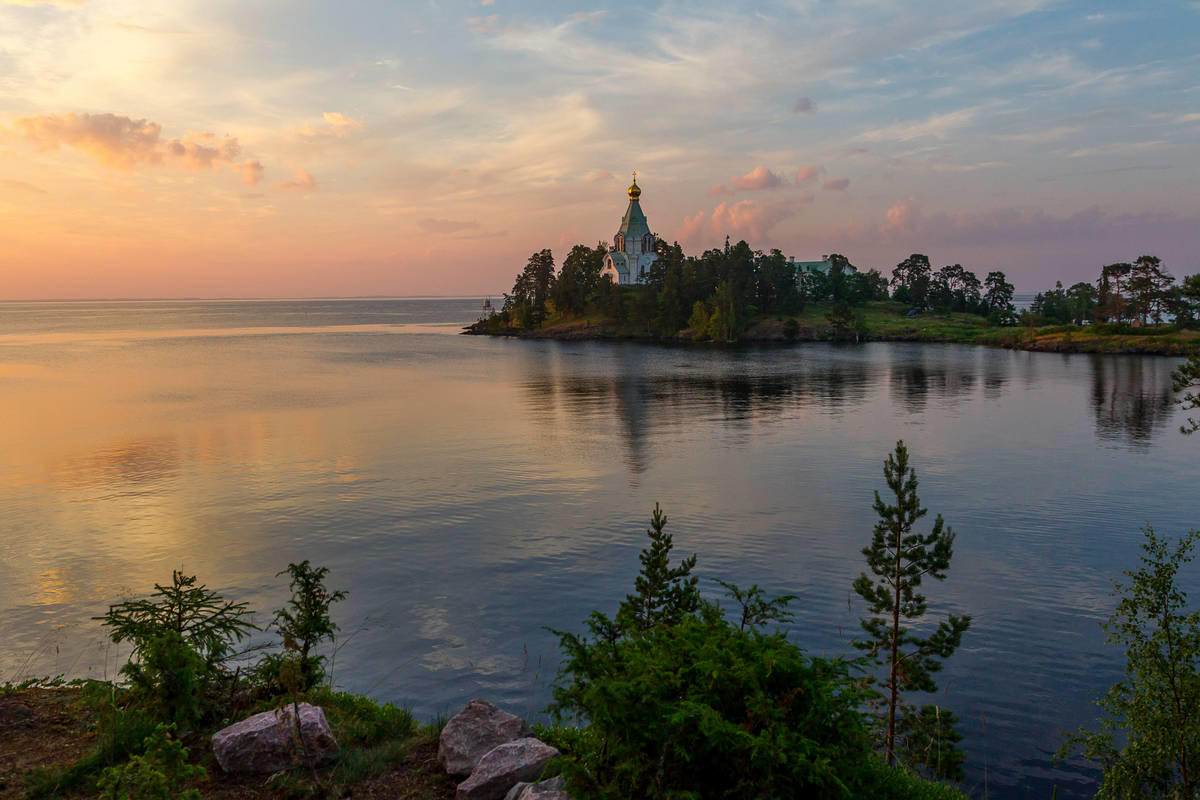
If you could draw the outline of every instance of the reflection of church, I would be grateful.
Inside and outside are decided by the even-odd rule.
[[[655,236],[650,231],[645,214],[641,209],[639,200],[641,191],[636,182],[636,171],[633,183],[628,189],[629,205],[613,241],[613,246],[605,258],[601,275],[615,283],[623,285],[640,283],[646,280],[652,264],[656,261]]]

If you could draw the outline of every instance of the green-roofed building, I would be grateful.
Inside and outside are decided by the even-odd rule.
[[[628,188],[629,204],[613,242],[612,248],[606,256],[601,276],[621,285],[630,285],[644,282],[649,274],[650,268],[657,258],[655,251],[655,235],[650,231],[646,217],[640,206],[641,188],[637,185],[635,171],[633,184]]]

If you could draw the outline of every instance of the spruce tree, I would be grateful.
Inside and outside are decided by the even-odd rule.
[[[920,637],[904,625],[920,620],[927,611],[926,597],[917,591],[926,576],[944,581],[950,563],[955,535],[938,514],[928,535],[913,531],[914,524],[927,514],[917,495],[918,478],[909,464],[907,447],[900,440],[884,464],[885,481],[895,503],[886,503],[877,491],[873,506],[879,517],[870,546],[862,550],[874,578],[864,573],[854,582],[854,589],[869,605],[869,615],[860,622],[868,638],[853,643],[888,673],[882,689],[885,761],[894,764],[900,752],[947,751],[946,758],[912,759],[926,764],[936,776],[955,777],[962,757],[951,754],[954,736],[947,735],[925,744],[912,741],[898,742],[898,732],[905,730],[914,732],[931,729],[916,722],[931,712],[903,701],[907,692],[934,692],[937,688],[932,676],[960,644],[962,635],[969,627],[971,617],[950,615],[927,637]],[[938,719],[948,714],[945,710],[934,709]]]

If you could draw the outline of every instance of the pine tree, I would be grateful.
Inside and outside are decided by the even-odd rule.
[[[928,513],[920,504],[915,471],[909,466],[907,449],[901,440],[885,462],[884,473],[888,488],[895,498],[894,504],[885,503],[877,491],[873,507],[880,517],[874,528],[872,544],[863,550],[874,579],[863,573],[854,583],[854,590],[868,603],[870,615],[860,621],[867,638],[853,643],[888,672],[881,699],[886,702],[884,756],[888,764],[895,763],[899,751],[916,752],[923,748],[916,742],[898,743],[898,718],[911,717],[910,724],[930,711],[917,709],[903,699],[905,692],[934,692],[937,688],[932,676],[959,645],[971,617],[950,615],[929,637],[919,637],[902,623],[918,621],[926,614],[926,597],[917,591],[926,576],[944,581],[951,559],[955,535],[938,514],[929,534],[913,533],[913,525]],[[931,766],[932,773],[944,776],[956,774],[960,758],[949,757]],[[928,726],[909,724],[899,726],[910,731],[928,730]],[[952,736],[938,742],[943,750],[953,748]]]
[[[656,502],[647,534],[651,542],[638,556],[643,567],[635,580],[635,593],[627,595],[617,614],[617,624],[628,632],[645,632],[659,625],[673,625],[684,616],[694,612],[700,607],[700,598],[697,586],[698,579],[690,574],[696,563],[696,555],[683,559],[676,568],[669,565],[670,555],[673,546],[672,535],[666,532],[667,517]]]

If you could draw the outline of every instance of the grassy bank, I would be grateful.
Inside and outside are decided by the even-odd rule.
[[[790,317],[779,316],[759,317],[749,321],[738,341],[754,343],[783,343],[843,339],[865,341],[902,341],[971,344],[1043,352],[1183,355],[1200,351],[1200,330],[1180,330],[1173,326],[1139,328],[1125,325],[1112,325],[1025,327],[993,325],[986,317],[964,313],[939,314],[926,311],[914,317],[907,316],[908,306],[892,301],[874,301],[855,309],[858,316],[857,330],[837,331],[828,319],[831,303],[809,304],[800,314]],[[624,340],[661,341],[647,326],[622,322],[593,309],[582,315],[551,315],[542,325],[525,331],[479,323],[470,327],[468,333],[513,336],[538,339],[575,340]],[[696,332],[686,328],[670,341],[694,341]]]
[[[189,780],[186,786],[205,798],[275,800],[302,798],[380,798],[414,800],[448,800],[455,796],[455,781],[443,772],[436,758],[439,724],[420,725],[404,710],[361,696],[324,689],[313,692],[307,700],[322,707],[343,750],[335,764],[317,771],[317,781],[303,768],[271,775],[226,775],[219,767],[208,744],[213,730],[186,731],[179,739],[188,751],[188,763],[205,769],[205,777]],[[0,798],[95,798],[97,779],[125,738],[133,738],[149,730],[137,718],[120,716],[122,691],[111,684],[93,681],[62,685],[32,685],[19,688],[0,686]],[[965,800],[966,796],[953,787],[930,782],[877,763],[878,782],[890,791],[889,797],[905,797],[914,800]],[[537,735],[567,752],[580,735],[572,729],[537,726]],[[274,702],[263,701],[253,711],[274,708]]]
[[[322,707],[342,750],[336,764],[318,771],[316,781],[302,768],[273,775],[227,775],[219,768],[208,742],[213,732],[228,720],[181,733],[179,740],[188,751],[188,763],[204,768],[206,777],[189,780],[187,785],[205,798],[292,798],[307,797],[424,798],[435,800],[454,797],[454,783],[441,769],[436,760],[438,725],[419,725],[407,711],[357,695],[322,689],[312,692],[307,700]],[[138,752],[140,739],[152,732],[152,725],[127,703],[127,693],[112,684],[91,681],[69,685],[39,685],[0,689],[0,798],[94,798],[104,767],[124,761],[124,751]],[[239,713],[238,718],[277,706],[267,699]]]

